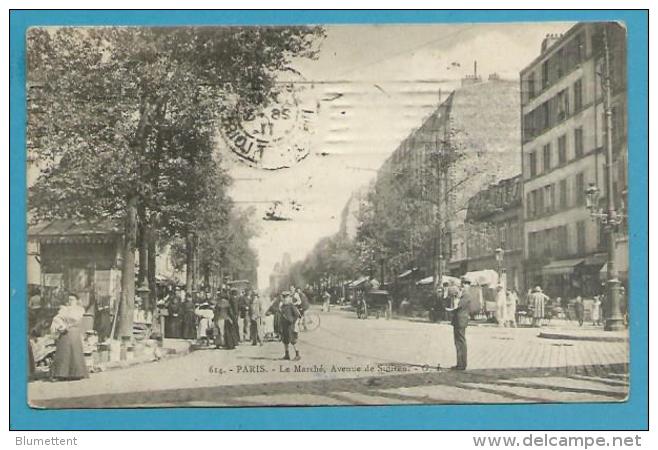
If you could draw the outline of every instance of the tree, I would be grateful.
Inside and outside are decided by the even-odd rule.
[[[28,131],[30,158],[42,169],[39,178],[30,189],[29,206],[33,220],[58,217],[81,218],[116,217],[125,221],[124,260],[122,271],[122,313],[118,334],[128,337],[132,332],[132,303],[134,295],[134,256],[138,215],[141,222],[170,234],[180,233],[184,223],[189,229],[192,220],[178,218],[176,211],[164,210],[175,203],[162,199],[189,196],[209,179],[165,178],[184,166],[191,165],[190,172],[212,152],[211,137],[220,111],[236,114],[263,106],[277,93],[276,76],[283,71],[291,69],[291,61],[297,57],[314,57],[316,50],[315,44],[324,31],[316,27],[229,27],[133,28],[115,27],[81,28],[66,27],[57,29],[31,28],[28,33],[28,82],[31,86]],[[190,151],[192,155],[173,157],[177,153]]]

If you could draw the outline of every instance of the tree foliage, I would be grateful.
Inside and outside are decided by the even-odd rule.
[[[123,302],[120,323],[121,336],[131,332],[136,222],[149,231],[144,235],[170,239],[194,236],[194,240],[219,234],[230,225],[231,206],[225,192],[229,179],[214,152],[215,129],[221,114],[237,115],[264,107],[276,97],[279,87],[276,81],[280,73],[292,69],[292,60],[302,57],[314,57],[322,28],[301,27],[91,27],[31,28],[28,32],[27,74],[29,91],[28,132],[29,160],[35,163],[41,173],[30,188],[28,205],[32,221],[56,218],[97,219],[103,217],[121,218],[125,221],[124,260],[122,271]]]
[[[303,27],[231,27],[129,28],[111,27],[69,28],[31,28],[28,34],[28,81],[30,85],[30,110],[28,136],[31,155],[43,172],[30,191],[30,208],[33,218],[123,216],[126,197],[135,194],[150,208],[155,210],[162,205],[172,206],[174,202],[163,202],[163,196],[171,195],[175,198],[194,194],[200,187],[193,185],[196,177],[187,177],[190,167],[208,160],[219,110],[257,108],[267,103],[277,92],[276,75],[289,69],[292,58],[314,56],[316,38],[322,35],[322,29]]]

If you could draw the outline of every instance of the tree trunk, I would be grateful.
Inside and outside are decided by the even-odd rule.
[[[211,264],[208,263],[204,264],[203,275],[204,283],[206,287],[210,287],[211,283],[210,282],[210,271],[211,273],[210,265]]]
[[[156,264],[156,243],[155,234],[151,225],[149,224],[146,228],[146,234],[148,250],[148,284],[150,292],[149,295],[149,303],[148,308],[153,308],[157,301],[157,294],[156,273],[157,269]]]
[[[186,236],[186,294],[187,296],[191,295],[193,289],[194,269],[194,249],[193,240],[194,234],[190,232]]]
[[[198,292],[199,288],[200,275],[199,274],[199,247],[198,243],[199,240],[197,235],[193,233],[192,240],[192,246],[193,266],[192,289],[193,292]]]
[[[133,318],[135,287],[135,260],[137,209],[137,195],[133,195],[127,199],[126,209],[122,272],[122,285],[121,302],[119,314],[118,329],[117,335],[123,338],[128,338],[132,336],[133,330]]]
[[[138,243],[139,265],[137,283],[139,286],[143,285],[147,277],[149,260],[148,253],[148,245],[146,225],[146,208],[141,204],[138,208],[138,226],[137,230],[138,234]]]

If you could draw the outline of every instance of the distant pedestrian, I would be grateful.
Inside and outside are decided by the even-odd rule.
[[[61,306],[51,325],[51,332],[56,335],[56,349],[53,362],[51,368],[51,375],[53,379],[60,380],[75,380],[89,377],[86,365],[83,348],[81,329],[81,322],[85,312],[78,297],[73,294],[69,294],[66,306]]]
[[[329,312],[330,310],[330,304],[331,296],[328,291],[325,290],[323,294],[323,309],[322,307],[323,312]]]
[[[263,306],[257,293],[253,292],[251,300],[251,303],[249,307],[250,323],[250,335],[253,346],[262,345],[264,340],[263,329]]]
[[[300,354],[296,347],[298,334],[295,326],[297,321],[301,318],[301,314],[297,307],[293,304],[293,300],[290,293],[286,291],[283,294],[283,299],[280,305],[281,339],[284,345],[285,353],[283,359],[286,360],[290,360],[289,346],[291,346],[295,352],[294,360],[301,360]]]
[[[545,307],[545,303],[548,298],[543,292],[541,286],[536,286],[532,291],[532,292],[529,296],[529,304],[533,307],[532,316],[533,319],[532,324],[535,327],[539,327],[542,325],[542,321],[544,317]]]
[[[246,291],[243,290],[239,292],[238,299],[238,330],[240,341],[247,341],[248,339],[249,328],[248,307],[249,302]]]
[[[305,332],[307,330],[305,313],[310,307],[310,303],[307,297],[303,291],[299,287],[295,292],[293,287],[293,298],[293,303],[297,308],[300,314],[300,318],[298,322],[298,328],[303,328]]]
[[[401,315],[407,315],[411,306],[411,304],[407,298],[405,296],[399,306],[399,311]]]
[[[584,307],[583,300],[581,296],[577,296],[575,300],[574,308],[577,321],[578,321],[579,326],[582,326],[584,321]]]
[[[516,311],[518,300],[518,296],[514,289],[509,290],[508,288],[506,299],[506,321],[510,327],[516,328],[517,325],[516,320]]]
[[[210,333],[214,326],[213,322],[214,316],[213,306],[209,302],[205,301],[203,303],[199,304],[195,310],[195,314],[198,319],[197,336],[197,340],[204,343],[206,345],[208,345],[210,341]]]
[[[462,282],[463,287],[457,307],[452,310],[452,316],[453,334],[456,353],[456,365],[451,368],[454,370],[466,370],[467,366],[467,353],[466,330],[469,320],[472,298],[470,290],[470,281],[464,278]]]
[[[495,299],[496,307],[496,320],[499,327],[507,326],[507,311],[506,313],[507,305],[506,292],[502,284],[498,284],[496,287],[496,295]]]
[[[592,305],[591,315],[592,323],[595,326],[600,326],[601,324],[601,301],[599,297],[600,296],[595,296]]]
[[[234,349],[240,341],[240,334],[238,322],[239,318],[239,302],[237,289],[231,289],[228,301],[227,316],[225,320],[225,335],[224,337],[226,349]]]
[[[182,338],[189,340],[195,340],[197,337],[197,329],[196,331],[197,319],[195,313],[195,305],[192,299],[191,295],[187,297],[182,306]]]
[[[170,296],[167,302],[167,310],[168,314],[165,319],[165,337],[170,338],[182,338],[182,307],[179,294],[181,289],[177,289],[177,294]]]

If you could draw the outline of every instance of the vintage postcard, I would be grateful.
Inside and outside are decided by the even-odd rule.
[[[28,404],[35,408],[204,407],[622,402],[629,396],[629,275],[627,101],[627,28],[622,22],[525,22],[511,23],[388,25],[105,27],[29,27],[26,38],[28,241]]]

